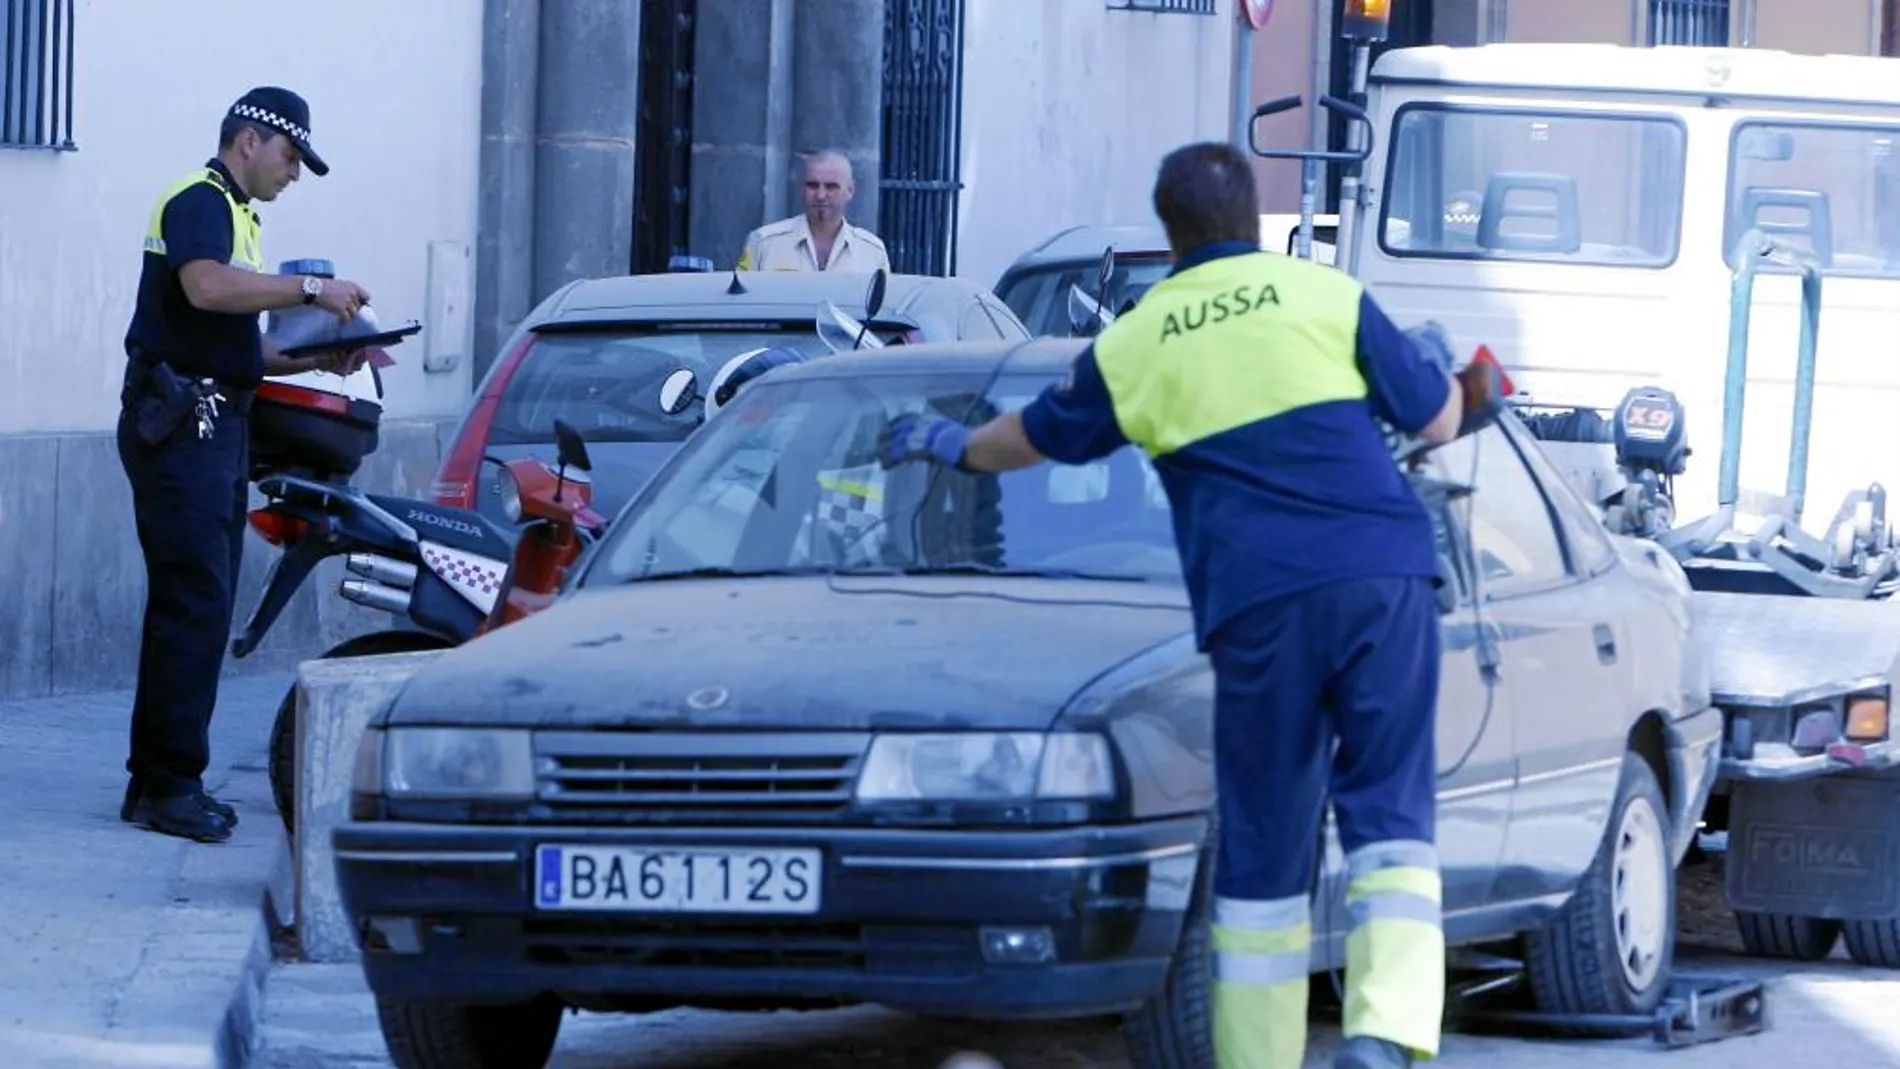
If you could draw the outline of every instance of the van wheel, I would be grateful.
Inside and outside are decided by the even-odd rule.
[[[1122,1017],[1123,1037],[1131,1069],[1203,1069],[1214,1064],[1212,1035],[1211,938],[1212,869],[1216,858],[1217,829],[1215,816],[1210,812],[1208,840],[1198,867],[1194,892],[1184,919],[1181,937],[1167,973],[1164,988],[1139,1009]]]
[[[1900,922],[1892,919],[1875,920],[1855,920],[1846,922],[1844,928],[1848,953],[1856,963],[1866,966],[1900,970]]]
[[[391,1059],[399,1069],[544,1069],[552,1055],[565,1008],[559,1000],[545,996],[529,1002],[502,1005],[457,1003],[441,1001],[400,1002],[377,997],[379,1021]]]
[[[1839,920],[1783,914],[1736,911],[1735,916],[1738,932],[1746,954],[1757,957],[1804,961],[1816,961],[1826,958],[1832,951],[1842,930],[1842,924]]]
[[[294,845],[296,785],[296,721],[297,685],[292,684],[276,712],[270,736],[268,771],[273,800],[284,826],[286,835]],[[437,636],[422,631],[389,631],[357,636],[326,652],[320,659],[330,659],[448,649],[452,644]]]
[[[1661,1002],[1671,978],[1675,940],[1675,867],[1670,856],[1667,807],[1654,771],[1639,754],[1625,754],[1621,781],[1601,849],[1560,914],[1545,929],[1525,934],[1526,962],[1534,1001],[1540,1011],[1565,1014],[1650,1015]],[[1575,1036],[1619,1036],[1622,1030],[1574,1026],[1562,1030]]]

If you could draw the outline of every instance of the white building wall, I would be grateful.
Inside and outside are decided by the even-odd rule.
[[[1019,255],[1059,230],[1075,225],[1153,222],[1150,193],[1156,168],[1165,152],[1188,142],[1231,137],[1232,40],[1237,18],[1232,0],[1222,0],[1215,16],[1110,9],[1104,0],[967,0],[963,83],[962,194],[959,207],[957,275],[990,286]]]
[[[381,323],[423,320],[425,332],[391,351],[399,366],[385,372],[385,420],[449,415],[460,409],[469,392],[467,348],[474,264],[459,255],[475,245],[483,4],[470,0],[330,0],[318,7],[290,0],[78,0],[74,154],[0,149],[0,434],[109,430],[116,418],[125,329],[131,315],[148,215],[163,187],[216,153],[217,127],[228,105],[254,84],[280,84],[301,93],[311,104],[313,141],[333,170],[326,178],[309,174],[261,210],[266,263],[320,255],[369,289]],[[431,242],[444,242],[467,282],[446,271],[437,281],[450,315],[428,308]],[[463,356],[450,371],[424,373],[425,339]]]

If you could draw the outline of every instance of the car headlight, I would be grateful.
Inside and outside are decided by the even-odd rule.
[[[1101,735],[1074,733],[966,733],[936,734],[886,734],[875,737],[858,780],[857,797],[860,801],[1069,800],[1112,798],[1115,792],[1115,777],[1109,743]]]
[[[536,793],[531,736],[527,731],[456,728],[400,728],[387,730],[380,752],[382,793],[391,798],[439,799],[528,800]],[[364,771],[365,760],[359,752],[358,771]]]

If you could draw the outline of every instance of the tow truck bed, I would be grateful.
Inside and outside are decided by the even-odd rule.
[[[1724,711],[1726,733],[1716,790],[1728,796],[1729,858],[1725,880],[1727,901],[1735,910],[1815,919],[1900,919],[1900,883],[1892,868],[1900,858],[1900,746],[1892,738],[1855,742],[1843,738],[1847,696],[1879,691],[1883,697],[1900,666],[1900,602],[1697,592],[1691,598],[1695,639],[1708,667],[1714,703]]]
[[[1699,591],[1692,595],[1693,634],[1709,668],[1714,703],[1725,708],[1784,709],[1833,694],[1884,684],[1900,669],[1900,603],[1811,597],[1781,597]]]

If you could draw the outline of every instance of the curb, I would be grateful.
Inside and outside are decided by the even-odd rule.
[[[250,1069],[261,1062],[267,985],[275,960],[273,946],[275,933],[294,924],[294,870],[287,842],[279,827],[271,875],[260,897],[252,938],[214,1038],[216,1069]]]

